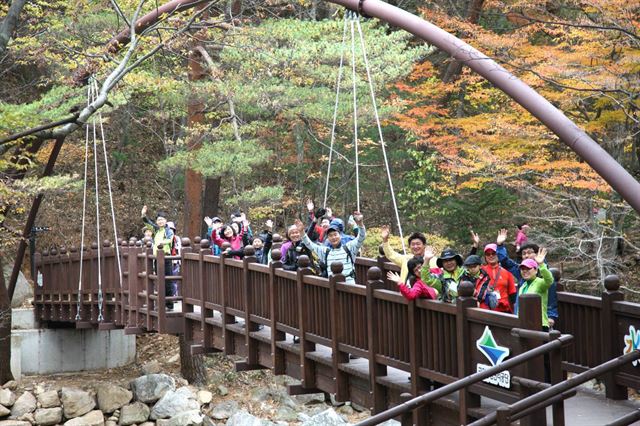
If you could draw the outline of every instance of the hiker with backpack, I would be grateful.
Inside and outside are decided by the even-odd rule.
[[[479,307],[500,312],[513,313],[513,308],[516,302],[517,292],[514,276],[505,268],[500,265],[497,253],[497,244],[492,243],[485,246],[484,251],[486,264],[482,268],[489,277],[489,281],[485,282],[478,292]]]
[[[357,254],[364,242],[366,233],[363,222],[363,216],[358,212],[354,212],[354,219],[360,230],[357,238],[345,243],[342,242],[342,231],[339,227],[332,224],[326,231],[326,237],[325,241],[330,245],[328,246],[312,242],[306,234],[303,235],[302,240],[303,244],[317,256],[320,263],[321,276],[332,277],[331,265],[337,262],[341,262],[343,266],[343,270],[342,274],[345,278],[346,283],[351,284],[356,284],[355,267],[355,259]],[[295,222],[296,227],[301,234],[304,232],[304,225],[298,218]]]

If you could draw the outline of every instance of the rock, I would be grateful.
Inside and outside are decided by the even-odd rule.
[[[65,418],[70,419],[82,416],[93,410],[95,408],[96,404],[94,397],[83,389],[63,387],[61,391],[61,397]]]
[[[139,425],[140,426],[154,426],[155,423],[153,422],[145,422]]]
[[[25,392],[16,400],[11,409],[11,417],[18,418],[23,415],[35,411],[37,403],[36,398],[29,392]]]
[[[263,422],[258,418],[252,415],[245,411],[236,412],[227,422],[225,426],[263,426]]]
[[[146,403],[152,403],[158,401],[168,390],[175,390],[175,382],[173,378],[164,374],[149,374],[151,375],[142,376],[132,381],[131,386],[135,400]]]
[[[303,394],[294,396],[293,399],[297,401],[298,403],[306,405],[323,404],[325,403],[325,393],[313,393],[311,394]]]
[[[214,419],[219,420],[227,419],[231,417],[239,410],[239,404],[235,401],[225,401],[213,407],[208,415]]]
[[[208,404],[212,401],[213,395],[211,392],[205,390],[201,390],[197,392],[197,401],[198,401],[200,405]]]
[[[337,409],[337,412],[342,415],[347,415],[345,416],[353,415],[355,412],[351,405],[343,405]]]
[[[148,406],[141,402],[135,402],[133,403],[122,407],[119,420],[119,425],[125,426],[142,423],[147,421],[149,417],[150,411]]]
[[[51,390],[49,391],[45,391],[37,395],[37,399],[39,403],[41,408],[52,408],[61,406],[57,390]]]
[[[99,410],[93,410],[81,417],[77,417],[68,421],[63,425],[67,426],[105,426],[104,418],[103,413]],[[110,426],[115,426],[115,423],[112,425]]]
[[[15,402],[16,401],[16,397],[14,393],[9,389],[0,389],[0,405],[2,405],[5,407],[11,407]]]
[[[109,414],[129,403],[133,397],[133,393],[125,388],[111,384],[106,384],[99,387],[97,393],[98,406],[101,411]]]
[[[0,405],[0,418],[3,417],[8,416],[11,412],[9,409],[2,405]]]
[[[110,420],[109,420],[105,422],[104,426],[117,426],[117,422]]]
[[[26,300],[34,297],[34,293],[33,289],[31,285],[22,272],[20,272],[18,276],[13,296],[11,303],[11,308],[17,308],[21,307]],[[0,271],[2,273],[5,275],[7,282],[12,272],[13,261],[9,261],[4,264],[3,271]]]
[[[33,413],[26,413],[16,418],[16,420],[23,421],[27,421],[31,424],[35,424],[35,419]]]
[[[220,384],[217,388],[218,393],[222,396],[226,396],[229,392],[227,388],[225,386],[221,385]]]
[[[13,380],[11,380],[7,382],[2,386],[4,389],[8,389],[14,391],[17,389],[18,385],[17,381]]]
[[[400,422],[392,419],[391,419],[379,424],[378,426],[400,426],[401,424]]]
[[[298,411],[286,406],[282,406],[277,409],[275,416],[272,418],[277,421],[293,422],[298,420]]]
[[[203,424],[203,416],[198,409],[195,410],[187,411],[179,414],[168,419],[160,419],[155,423],[159,426],[199,426]]]
[[[179,354],[175,354],[175,355],[169,358],[167,362],[170,363],[175,363],[179,361],[180,357],[180,355]]]
[[[34,418],[36,425],[47,426],[52,425],[56,425],[62,421],[62,407],[55,407],[53,408],[40,408],[35,411]]]
[[[347,425],[348,423],[342,419],[340,415],[336,413],[336,411],[331,408],[326,410],[313,416],[308,420],[303,422],[301,426],[328,426]]]
[[[157,374],[161,372],[162,370],[160,363],[156,360],[154,360],[144,364],[141,368],[142,371],[144,375]]]
[[[0,421],[0,426],[31,426],[31,423],[27,421],[13,420],[3,420],[5,421]]]
[[[203,416],[203,419],[202,426],[217,426],[217,424],[210,418],[206,416]]]
[[[353,409],[359,412],[362,412],[367,410],[368,409],[358,404],[354,403],[351,404]]]
[[[171,418],[177,415],[187,411],[199,410],[200,405],[192,393],[188,388],[181,388],[176,391],[168,391],[163,396],[153,407],[150,414],[150,419],[154,420],[159,419]]]

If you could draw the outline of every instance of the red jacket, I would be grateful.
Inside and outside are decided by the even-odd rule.
[[[517,293],[514,277],[507,269],[503,268],[498,264],[494,266],[488,264],[481,267],[486,272],[490,279],[488,286],[487,291],[491,291],[492,288],[500,294],[497,307],[493,310],[501,312],[511,313],[513,312],[512,307],[509,301],[509,296],[513,295]],[[478,307],[485,309],[490,309],[482,300]],[[498,270],[500,270],[497,284],[494,280],[498,274]],[[476,292],[480,292],[480,288],[476,288]]]
[[[418,279],[414,282],[413,287],[409,287],[401,282],[398,283],[399,291],[409,300],[413,300],[420,297],[420,298],[433,299],[433,300],[437,299],[437,294],[435,289],[424,284],[422,280]]]

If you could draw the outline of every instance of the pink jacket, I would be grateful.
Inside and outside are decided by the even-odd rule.
[[[400,292],[409,300],[413,300],[417,298],[433,299],[433,300],[437,299],[437,294],[435,289],[424,284],[422,280],[418,279],[414,283],[412,287],[410,288],[403,283],[399,281],[398,285]]]

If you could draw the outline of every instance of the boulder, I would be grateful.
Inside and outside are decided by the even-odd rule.
[[[9,389],[0,389],[0,405],[2,405],[5,407],[11,407],[15,402],[16,401],[16,397],[14,393]]]
[[[210,391],[203,390],[199,390],[197,393],[197,400],[201,406],[202,405],[208,404],[212,401],[213,395]]]
[[[298,411],[292,408],[285,406],[280,406],[277,410],[273,420],[280,421],[290,422],[294,422],[298,420]]]
[[[71,419],[85,415],[94,409],[96,405],[95,399],[90,393],[78,388],[73,388],[63,387],[61,391],[61,398],[63,406],[64,415],[67,419]]]
[[[105,425],[103,413],[99,410],[93,410],[83,416],[72,419],[63,424],[66,426],[103,426]]]
[[[168,390],[175,390],[175,383],[174,379],[167,375],[163,374],[151,374],[149,375],[141,376],[131,382],[131,389],[136,400],[145,403],[153,403],[160,399]]]
[[[186,388],[181,388],[176,391],[167,391],[153,407],[150,414],[150,419],[154,420],[159,419],[171,418],[187,411],[199,410],[200,405],[190,390]]]
[[[203,416],[198,409],[195,410],[187,411],[179,414],[168,419],[161,419],[156,422],[156,425],[161,426],[199,426],[203,424]]]
[[[46,426],[55,425],[59,424],[62,420],[62,407],[55,407],[53,408],[41,408],[36,410],[34,415],[35,425]]]
[[[141,423],[145,422],[149,419],[150,410],[148,406],[141,402],[135,402],[128,405],[123,406],[120,413],[119,425],[123,426],[127,426]]]
[[[212,418],[218,420],[222,420],[227,419],[231,417],[238,412],[239,406],[236,401],[230,400],[218,404],[211,409],[208,415]]]
[[[11,303],[11,308],[18,308],[22,306],[27,299],[34,297],[34,293],[33,289],[31,285],[22,272],[20,272],[17,280],[13,296]],[[5,276],[7,283],[11,274],[13,266],[14,261],[7,261],[3,266],[3,271],[1,271]]]
[[[3,417],[7,416],[11,413],[10,409],[9,409],[2,405],[0,405],[0,418]]]
[[[133,397],[133,393],[123,387],[111,384],[106,384],[99,387],[97,391],[98,408],[105,413],[111,413],[129,403]]]
[[[15,402],[11,408],[11,417],[17,418],[23,415],[28,413],[32,413],[36,409],[37,401],[35,397],[29,392],[24,392]]]
[[[227,421],[226,426],[263,426],[263,422],[258,418],[252,415],[245,411],[240,411],[232,415]]]
[[[18,385],[17,381],[13,380],[10,380],[3,385],[2,388],[7,389],[14,391],[17,389]]]
[[[57,390],[52,390],[48,391],[45,391],[37,395],[37,399],[39,404],[41,408],[51,408],[58,407],[61,405]]]
[[[294,396],[293,399],[297,401],[300,404],[308,405],[321,404],[325,403],[325,393],[312,393],[310,394],[303,394]]]
[[[5,421],[0,421],[0,426],[31,426],[31,423],[27,421],[15,420],[3,420]]]
[[[313,416],[309,419],[303,422],[301,426],[331,426],[346,425],[348,424],[334,409],[330,408]]]

